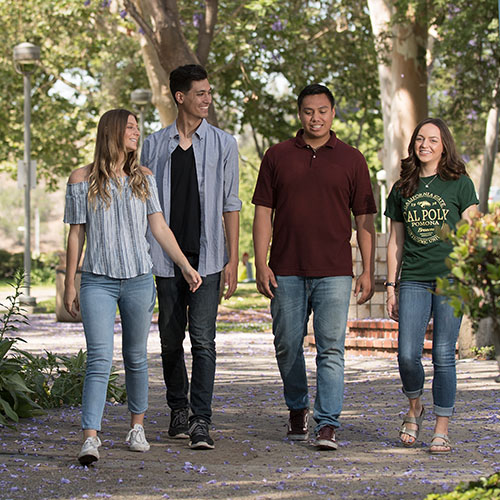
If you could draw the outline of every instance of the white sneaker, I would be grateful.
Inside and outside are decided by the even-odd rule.
[[[135,424],[133,428],[128,433],[126,439],[129,443],[129,449],[132,451],[144,452],[149,450],[150,446],[145,437],[145,432],[143,426],[139,424]]]
[[[99,459],[98,447],[101,446],[101,440],[96,436],[91,436],[86,439],[83,444],[80,452],[78,456],[78,459],[81,465],[89,465]]]

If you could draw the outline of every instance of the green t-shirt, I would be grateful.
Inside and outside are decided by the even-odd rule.
[[[405,233],[402,261],[401,280],[422,281],[430,281],[450,273],[444,261],[452,249],[450,244],[441,240],[435,230],[446,224],[455,229],[456,224],[461,218],[461,214],[470,206],[478,203],[473,183],[468,176],[462,175],[458,180],[443,181],[440,177],[433,176],[421,178],[417,191],[408,198],[403,198],[395,184],[388,197],[385,215],[393,220],[404,223]]]

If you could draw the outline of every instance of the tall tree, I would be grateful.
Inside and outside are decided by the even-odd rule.
[[[448,119],[456,132],[463,152],[469,157],[483,155],[483,162],[479,193],[481,211],[488,212],[488,196],[498,144],[500,96],[500,57],[498,5],[490,0],[457,0],[451,4],[443,0],[439,0],[434,5],[434,29],[433,60],[431,79],[432,94],[431,106],[440,114]]]
[[[108,6],[75,0],[61,0],[55,3],[42,0],[17,0],[0,4],[4,42],[0,48],[0,78],[1,82],[0,101],[0,135],[6,139],[0,142],[0,168],[13,171],[17,162],[23,155],[23,78],[14,71],[12,60],[12,47],[27,40],[42,48],[40,65],[32,76],[32,158],[37,160],[39,173],[54,188],[59,179],[73,169],[90,159],[97,117],[105,109],[128,103],[130,90],[146,81],[137,47],[137,42],[123,28],[119,20],[109,16]]]
[[[392,185],[398,177],[401,158],[407,156],[407,147],[412,133],[417,123],[428,115],[427,92],[427,70],[426,59],[428,22],[427,2],[416,2],[412,3],[396,0],[368,0],[368,4],[375,42],[379,56],[378,69],[384,130],[383,166],[387,174],[388,185]]]

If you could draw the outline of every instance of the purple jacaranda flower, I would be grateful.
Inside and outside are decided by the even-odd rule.
[[[271,25],[271,29],[274,31],[282,31],[284,27],[283,24],[280,19],[278,19]]]
[[[203,19],[203,14],[199,13],[195,13],[193,16],[193,26],[197,28],[199,28]]]
[[[120,16],[121,18],[125,18],[127,15],[127,11],[124,9],[120,11]]]
[[[85,6],[91,5],[90,4],[90,0],[85,0],[84,5]]]
[[[470,121],[474,121],[477,120],[478,114],[476,110],[472,110],[467,114],[466,118]]]

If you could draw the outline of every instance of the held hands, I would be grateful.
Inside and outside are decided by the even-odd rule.
[[[70,315],[74,318],[76,318],[79,310],[80,310],[78,297],[74,285],[66,285],[63,299],[65,308]]]
[[[374,290],[374,278],[370,273],[364,272],[357,278],[354,293],[355,296],[358,297],[357,304],[362,304],[366,302],[373,296]]]
[[[190,292],[194,292],[200,287],[202,283],[202,279],[198,272],[188,263],[187,265],[181,268],[181,271],[185,280],[186,280],[189,286]]]
[[[269,266],[265,265],[257,267],[256,272],[256,278],[257,288],[259,292],[270,299],[274,298],[274,294],[272,293],[271,286],[277,289],[278,285],[275,276],[273,272]]]

